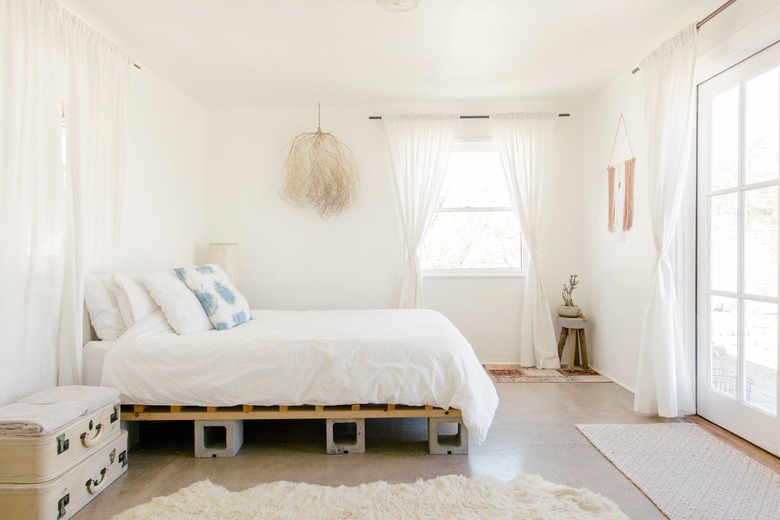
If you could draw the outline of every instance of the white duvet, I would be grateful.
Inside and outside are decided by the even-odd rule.
[[[162,405],[231,406],[243,404],[258,405],[330,405],[388,403],[418,406],[428,405],[461,409],[464,422],[473,439],[480,444],[485,439],[498,403],[495,388],[477,359],[470,344],[443,315],[429,310],[293,311],[253,311],[254,319],[227,331],[211,331],[180,336],[174,332],[159,309],[138,322],[119,338],[106,356],[101,385],[119,389],[124,403]]]

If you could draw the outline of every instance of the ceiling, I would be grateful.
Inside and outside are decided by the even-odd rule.
[[[576,100],[585,98],[635,64],[636,60],[670,35],[720,1],[640,0],[423,0],[417,9],[402,14],[383,11],[371,0],[60,0],[64,5],[126,49],[141,66],[150,69],[204,106],[400,103]]]

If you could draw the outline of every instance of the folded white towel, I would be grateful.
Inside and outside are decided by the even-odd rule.
[[[119,399],[119,391],[110,387],[66,385],[48,388],[30,396],[20,400],[19,403],[36,404],[53,404],[65,401],[73,401],[83,403],[87,409],[86,413],[91,413]]]
[[[62,401],[55,404],[32,404],[19,402],[10,404],[0,408],[0,434],[11,435],[38,436],[50,433],[87,413],[87,407],[84,403],[75,401]]]

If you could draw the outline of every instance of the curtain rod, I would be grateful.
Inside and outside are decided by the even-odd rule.
[[[700,29],[704,25],[723,11],[738,0],[728,0],[708,15],[702,20],[696,24],[696,30]],[[641,68],[637,67],[632,70],[632,74],[636,74]]]
[[[462,115],[458,117],[461,119],[488,119],[491,117],[488,115]],[[368,120],[381,120],[383,116],[368,116]],[[570,113],[559,113],[557,117],[570,117]]]

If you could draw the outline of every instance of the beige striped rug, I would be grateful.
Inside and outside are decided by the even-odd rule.
[[[686,423],[663,423],[659,424],[581,424],[576,426],[586,438],[672,520],[681,519],[780,519],[780,474],[728,445],[694,424]]]

